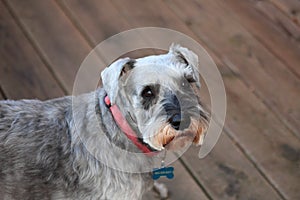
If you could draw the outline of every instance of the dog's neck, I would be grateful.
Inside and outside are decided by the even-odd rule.
[[[156,154],[155,150],[153,150],[150,146],[143,142],[143,140],[139,138],[135,132],[128,123],[127,121],[122,114],[120,110],[116,104],[112,105],[111,104],[109,97],[106,95],[104,99],[104,101],[106,105],[109,109],[113,118],[120,129],[134,145],[144,153],[144,154],[148,156],[152,156]]]
[[[138,158],[134,155],[141,152],[125,135],[114,121],[114,119],[109,108],[105,105],[104,98],[106,94],[104,90],[102,88],[90,93],[77,96],[72,99],[72,119],[69,123],[72,130],[72,147],[76,153],[75,160],[82,163],[82,159],[88,158],[96,161],[94,166],[88,166],[94,168],[106,166],[111,167],[117,170],[130,172],[133,171],[144,171],[146,166],[152,166],[153,157],[145,156],[138,156]],[[96,158],[94,160],[90,157]]]

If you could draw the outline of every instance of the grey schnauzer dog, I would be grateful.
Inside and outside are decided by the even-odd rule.
[[[131,173],[130,169],[142,170],[144,166],[151,165],[153,161],[152,155],[163,150],[174,150],[183,148],[192,143],[199,145],[202,143],[208,123],[208,118],[198,99],[193,97],[200,86],[198,71],[198,57],[191,51],[178,45],[173,45],[167,54],[150,56],[137,59],[124,58],[117,60],[102,72],[103,87],[90,93],[77,96],[70,96],[46,101],[32,100],[26,100],[14,101],[10,100],[0,101],[0,198],[5,200],[16,199],[28,200],[59,199],[75,199],[86,200],[111,199],[126,200],[141,199],[143,194],[153,186],[151,172],[145,173]],[[143,155],[136,157],[121,153],[126,151]],[[192,82],[197,86],[191,87]],[[111,165],[117,166],[115,170]]]

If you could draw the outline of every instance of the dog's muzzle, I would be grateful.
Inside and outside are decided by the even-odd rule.
[[[184,115],[182,113],[180,102],[175,94],[170,94],[172,95],[168,95],[162,102],[164,110],[165,113],[166,111],[167,119],[168,123],[176,130],[183,130],[189,127],[190,123],[191,123],[190,116]]]
[[[161,102],[163,106],[163,111],[166,116],[166,123],[164,123],[152,139],[151,139],[156,149],[160,150],[164,148],[171,149],[180,149],[193,142],[194,144],[199,145],[201,144],[204,136],[204,132],[206,131],[207,127],[207,121],[201,117],[200,112],[196,106],[189,105],[187,106],[181,105],[176,95],[168,93],[168,95]],[[194,113],[199,113],[198,117]],[[182,108],[186,109],[188,110],[182,110]],[[188,103],[189,102],[183,102]]]

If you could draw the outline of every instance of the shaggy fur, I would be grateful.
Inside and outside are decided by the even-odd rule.
[[[117,125],[109,109],[105,104],[104,97],[108,95],[112,103],[118,105],[127,121],[143,142],[158,151],[168,148],[169,143],[173,150],[187,145],[189,141],[201,145],[207,125],[207,117],[198,101],[192,98],[193,90],[187,86],[189,82],[194,82],[200,87],[199,76],[195,71],[198,65],[196,55],[184,48],[177,46],[172,46],[168,54],[157,56],[151,56],[135,60],[129,59],[121,59],[115,62],[102,73],[103,87],[93,92],[74,97],[69,96],[42,102],[37,100],[0,101],[0,198],[4,200],[30,200],[67,199],[90,200],[112,199],[121,200],[134,200],[141,199],[144,192],[152,187],[151,173],[132,173],[136,172],[144,172],[145,166],[152,166],[154,158],[143,155],[137,157],[124,153],[120,149],[132,152],[141,152],[138,148],[130,141]],[[171,119],[174,113],[182,115],[183,129],[175,128]],[[162,193],[166,194],[165,188],[158,184],[154,185],[163,189]],[[149,88],[153,91],[150,96],[146,94]],[[155,72],[154,76],[150,77],[151,72]]]
[[[72,114],[72,100],[70,96],[43,102],[36,100],[8,101],[1,101],[0,106],[0,178],[0,197],[5,200],[18,199],[30,200],[57,199],[140,199],[142,194],[151,187],[150,174],[131,173],[127,173],[111,169],[95,159],[85,148],[80,139],[76,134]],[[83,131],[88,131],[86,128],[89,123],[100,123],[97,119],[89,118],[89,112],[94,112],[95,108],[90,105],[95,105],[95,96],[99,96],[99,101],[104,98],[104,92],[102,88],[95,92],[80,96],[81,108],[78,112],[83,115],[81,127],[75,127]],[[112,155],[110,141],[104,134],[101,148],[103,155]],[[120,137],[114,139],[121,143],[130,145],[130,143],[124,134],[115,134]],[[121,160],[118,164],[123,165],[130,164],[130,161]],[[109,112],[105,105],[102,113]],[[108,128],[118,130],[116,127],[103,127],[104,130]],[[134,161],[135,165],[138,165],[138,161]],[[149,161],[145,160],[140,162],[144,163]],[[107,117],[103,113],[101,117]],[[96,105],[100,106],[98,102]]]

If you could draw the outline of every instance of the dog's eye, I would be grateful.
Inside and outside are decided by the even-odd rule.
[[[154,97],[154,93],[151,87],[147,86],[148,87],[145,87],[141,94],[142,97],[145,98],[149,98]]]
[[[192,82],[191,82],[188,80],[184,80],[179,84],[181,84],[181,88],[184,89],[184,90],[189,88],[190,87]]]

